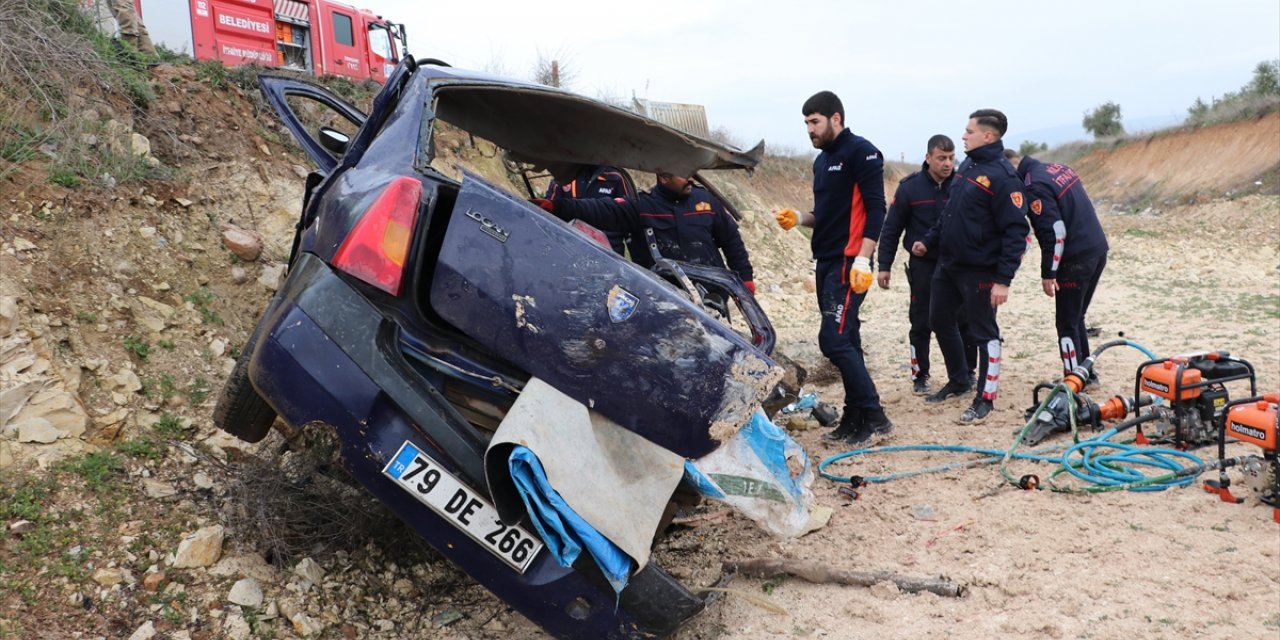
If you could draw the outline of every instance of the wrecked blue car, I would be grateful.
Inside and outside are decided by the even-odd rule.
[[[437,166],[437,137],[446,129],[490,141],[510,166],[570,177],[583,165],[605,163],[640,172],[670,171],[685,176],[712,169],[751,169],[762,149],[745,152],[694,137],[623,110],[561,90],[405,59],[364,114],[317,85],[280,77],[260,77],[262,92],[316,166],[308,178],[286,277],[256,325],[222,391],[214,416],[218,427],[250,443],[264,438],[277,418],[292,426],[321,424],[335,432],[347,472],[459,568],[555,637],[628,638],[667,636],[704,607],[705,602],[647,557],[664,523],[662,513],[682,480],[683,462],[710,454],[749,421],[782,375],[768,355],[775,337],[767,319],[733,273],[660,259],[653,270],[642,269],[611,250],[580,225],[564,223],[527,202],[535,193],[514,194],[470,172]],[[553,541],[543,508],[562,496],[592,532],[621,552],[624,570],[613,576],[599,556],[571,554],[573,542]],[[734,302],[740,323],[732,327],[704,306],[702,296],[710,290]]]

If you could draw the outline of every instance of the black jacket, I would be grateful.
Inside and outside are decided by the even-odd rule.
[[[602,230],[643,235],[645,228],[652,228],[662,257],[696,264],[725,268],[726,264],[744,281],[753,281],[753,270],[736,222],[715,197],[707,190],[697,187],[686,197],[656,184],[652,190],[640,193],[634,200],[614,199],[561,199],[555,201],[554,215],[564,220],[579,219]],[[654,263],[647,250],[631,256],[633,261],[648,268]]]
[[[1020,178],[1003,154],[1003,142],[997,141],[972,150],[955,173],[947,204],[937,222],[923,241],[930,255],[936,256],[941,266],[964,270],[992,273],[997,284],[1010,285],[1025,251],[1029,226],[1026,219],[1027,205]]]
[[[620,169],[606,165],[583,166],[572,181],[562,185],[553,180],[548,185],[545,198],[552,200],[568,199],[615,198],[630,198],[634,197],[627,180]],[[619,255],[625,254],[627,237],[625,233],[608,231],[607,236],[611,246]]]
[[[1030,218],[1040,246],[1042,255],[1041,276],[1044,280],[1056,278],[1060,262],[1083,260],[1105,255],[1109,249],[1106,237],[1093,205],[1075,171],[1068,166],[1055,163],[1047,164],[1027,155],[1022,160],[1017,171],[1022,178],[1029,202]]]
[[[880,151],[866,139],[853,134],[846,128],[821,150],[813,165],[814,223],[811,245],[813,257],[820,260],[857,256],[860,251],[863,238],[879,239],[885,212],[885,202],[883,178],[884,162]]]
[[[927,163],[923,163],[921,171],[912,173],[901,180],[891,203],[882,228],[878,248],[878,271],[890,271],[894,259],[899,238],[903,238],[901,245],[908,253],[914,243],[923,239],[936,222],[947,201],[954,173],[950,174],[941,183],[935,182],[929,172]]]

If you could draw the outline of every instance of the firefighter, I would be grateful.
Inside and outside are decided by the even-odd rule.
[[[891,268],[900,236],[909,258],[905,269],[910,295],[908,314],[909,324],[910,368],[914,393],[921,395],[929,394],[930,364],[930,336],[929,319],[930,285],[938,261],[931,256],[915,256],[910,254],[911,246],[923,237],[934,224],[946,203],[953,176],[955,153],[954,142],[948,137],[939,133],[928,140],[926,157],[920,171],[912,173],[901,180],[887,212],[879,243],[877,283],[883,289],[888,289],[891,281]],[[966,360],[970,379],[976,366],[976,350],[966,322],[961,319],[959,326],[964,342]]]
[[[962,308],[979,348],[979,374],[973,402],[958,418],[962,425],[983,422],[992,410],[998,390],[1001,361],[1001,342],[996,309],[1008,300],[1010,284],[1021,261],[1029,229],[1026,218],[1027,204],[1018,174],[1004,156],[1002,138],[1008,127],[1007,117],[996,109],[983,109],[971,113],[962,138],[967,156],[957,171],[947,204],[933,228],[911,247],[914,256],[936,255],[938,262],[931,288],[930,322],[947,367],[949,381],[925,401],[936,403],[971,392],[965,373],[965,361],[957,316]]]
[[[812,145],[820,151],[813,165],[814,210],[801,214],[789,208],[776,212],[777,223],[786,230],[799,224],[813,229],[810,249],[816,261],[815,282],[820,313],[819,345],[822,352],[840,371],[844,389],[844,408],[838,427],[824,437],[831,440],[841,439],[855,447],[892,432],[893,425],[885,413],[863,357],[858,310],[874,280],[871,261],[886,213],[883,181],[884,161],[881,152],[870,142],[845,127],[842,101],[831,91],[822,91],[809,98],[801,109]]]
[[[562,198],[573,199],[612,198],[621,198],[630,199],[634,197],[629,181],[619,168],[606,165],[584,165],[571,181],[563,185],[553,180],[548,186],[545,198],[551,200]],[[620,255],[625,255],[628,234],[616,231],[605,231],[613,250]]]
[[[748,253],[735,220],[708,190],[695,186],[691,178],[660,171],[656,176],[656,185],[649,191],[638,194],[634,199],[616,198],[573,199],[569,198],[537,199],[533,202],[563,220],[579,219],[606,232],[612,231],[635,237],[642,236],[646,228],[653,229],[656,242],[663,257],[701,265],[730,269],[736,273],[750,293],[754,294],[753,270]],[[647,251],[633,251],[632,260],[643,267],[653,267],[653,260]]]
[[[1030,156],[1023,157],[1010,149],[1004,153],[1023,181],[1032,225],[1040,247],[1042,287],[1045,295],[1055,298],[1055,319],[1059,349],[1065,372],[1070,372],[1090,354],[1085,316],[1107,261],[1109,246],[1098,216],[1078,174],[1067,165],[1042,162]],[[1097,383],[1096,375],[1091,375],[1091,382]]]
[[[120,37],[131,44],[140,52],[155,55],[156,51],[145,26],[137,11],[133,0],[111,0],[111,8],[119,27]]]

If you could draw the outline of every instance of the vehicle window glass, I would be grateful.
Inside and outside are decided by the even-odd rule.
[[[386,28],[379,25],[370,25],[369,30],[369,46],[371,51],[376,55],[388,60],[393,57],[391,41],[390,36]]]
[[[338,44],[349,46],[354,46],[354,37],[351,17],[337,12],[331,13],[334,30],[335,39]]]
[[[353,139],[358,129],[357,124],[350,121],[336,111],[324,104],[303,95],[288,95],[286,99],[291,110],[295,113],[307,132],[313,137],[318,138],[318,133],[321,127],[330,127]]]

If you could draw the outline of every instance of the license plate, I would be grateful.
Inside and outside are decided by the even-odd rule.
[[[391,461],[384,467],[383,472],[417,499],[503,561],[522,574],[544,546],[542,542],[521,527],[505,525],[498,520],[496,508],[407,440]]]

